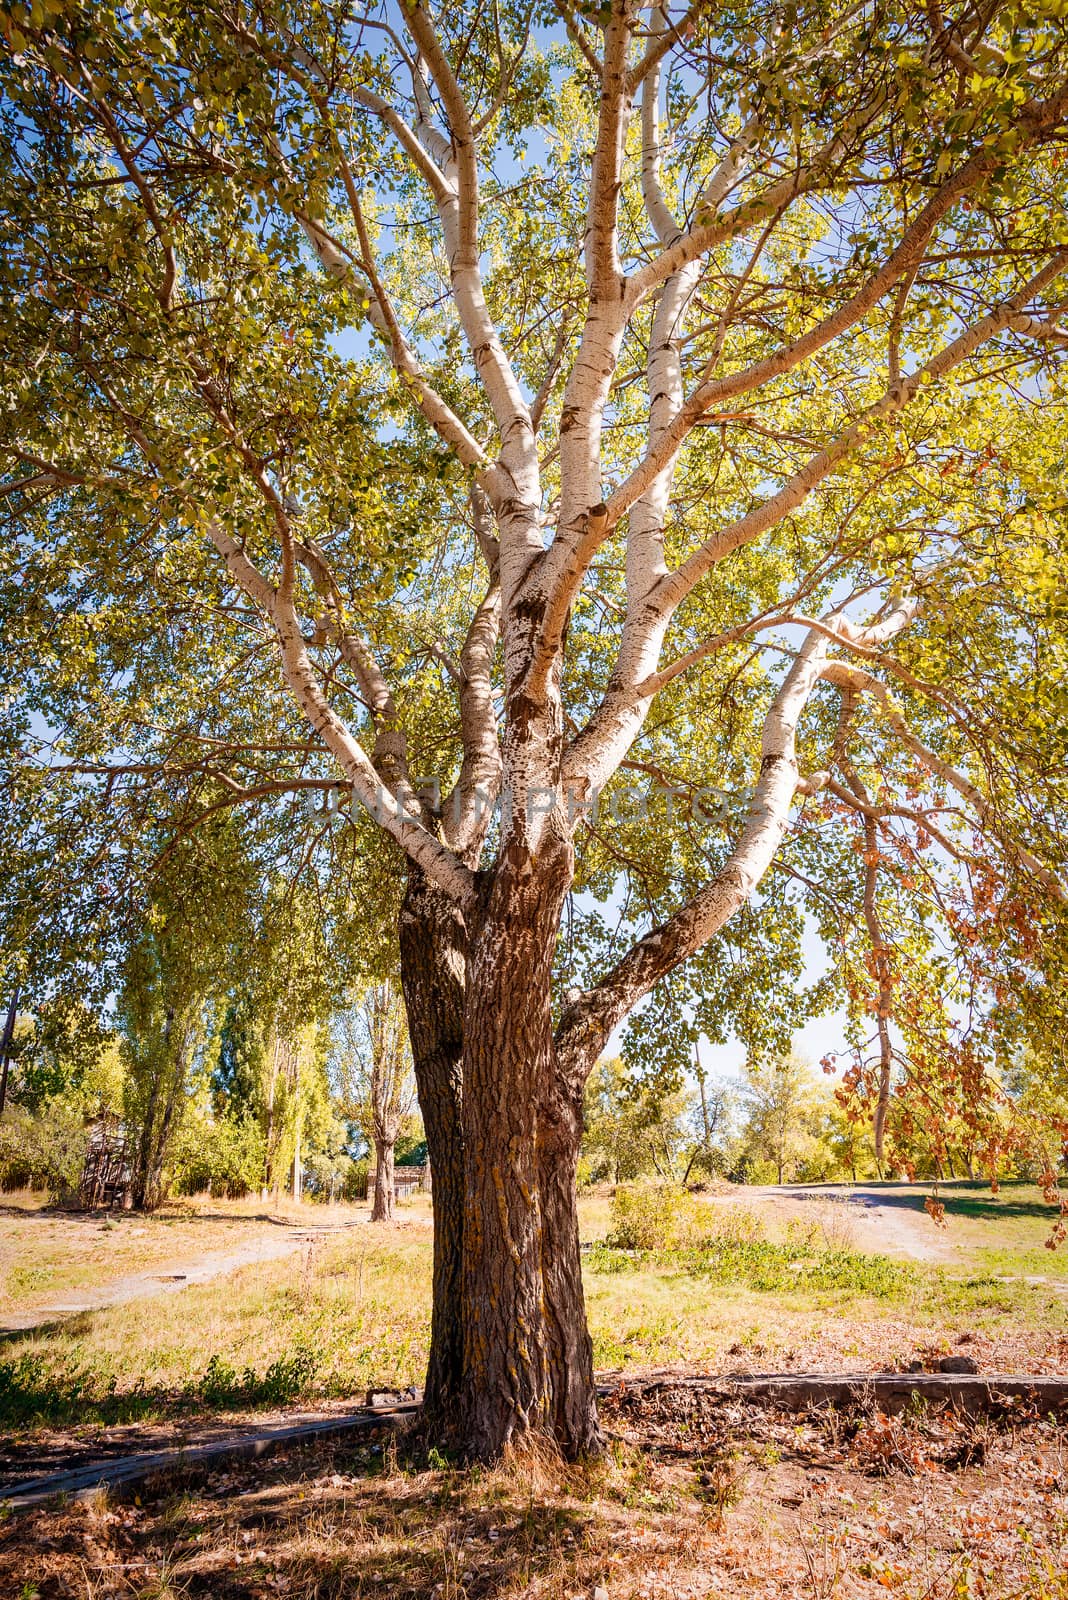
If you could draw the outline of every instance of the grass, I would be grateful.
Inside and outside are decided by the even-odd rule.
[[[260,1203],[243,1205],[180,1202],[147,1219],[130,1213],[80,1215],[48,1209],[40,1196],[7,1195],[0,1197],[0,1312],[32,1310],[62,1296],[88,1292],[127,1274],[167,1270],[202,1252],[226,1250],[260,1237],[287,1217]]]
[[[410,1225],[393,1228],[364,1226],[322,1236],[288,1259],[257,1264],[173,1295],[142,1299],[104,1311],[86,1312],[0,1344],[0,1422],[11,1428],[120,1422],[207,1411],[226,1412],[307,1400],[346,1399],[371,1387],[402,1388],[420,1383],[428,1344],[431,1241],[423,1204],[404,1213]],[[926,1349],[949,1348],[962,1329],[998,1347],[997,1365],[1025,1365],[1068,1332],[1066,1302],[1049,1283],[1006,1282],[982,1263],[989,1246],[948,1267],[901,1261],[848,1246],[836,1217],[773,1225],[766,1237],[746,1215],[709,1206],[705,1240],[681,1250],[637,1253],[595,1243],[584,1254],[587,1302],[598,1367],[629,1370],[666,1364],[840,1367],[905,1362]],[[583,1230],[606,1232],[609,1217],[603,1196],[583,1202]],[[169,1218],[141,1221],[156,1249],[173,1234]],[[979,1236],[1002,1221],[978,1216]]]
[[[366,1228],[322,1239],[298,1256],[243,1268],[221,1279],[187,1288],[177,1295],[139,1299],[105,1311],[81,1313],[28,1335],[10,1337],[0,1349],[0,1422],[25,1427],[36,1415],[42,1422],[131,1421],[190,1409],[232,1409],[285,1403],[304,1395],[347,1397],[373,1384],[386,1387],[418,1381],[425,1363],[429,1326],[430,1231]],[[281,1373],[301,1375],[301,1381],[279,1387]]]
[[[964,1252],[990,1273],[1015,1277],[1037,1276],[1068,1282],[1068,1249],[1048,1249],[1046,1245],[1056,1214],[1034,1186],[1007,1185],[995,1196],[982,1183],[961,1183],[940,1192],[946,1207],[947,1235]]]
[[[591,1272],[628,1275],[662,1268],[720,1286],[739,1285],[763,1294],[817,1297],[829,1291],[901,1302],[918,1283],[917,1268],[879,1256],[844,1249],[824,1250],[761,1239],[744,1241],[727,1238],[710,1240],[706,1245],[674,1251],[633,1252],[596,1244],[587,1257]]]

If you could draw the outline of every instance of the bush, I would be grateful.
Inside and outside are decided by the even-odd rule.
[[[613,1248],[647,1251],[670,1248],[677,1244],[679,1210],[684,1197],[682,1191],[665,1186],[621,1185],[615,1189],[611,1205],[612,1227],[606,1242]]]
[[[788,1237],[799,1239],[805,1246],[833,1251],[850,1251],[855,1249],[857,1241],[856,1220],[850,1202],[828,1196],[808,1201],[807,1206],[812,1209],[804,1221],[791,1222],[788,1229]]]
[[[741,1245],[764,1240],[766,1236],[765,1223],[758,1213],[748,1205],[732,1203],[713,1209],[706,1207],[704,1211],[703,1224],[698,1236],[691,1238],[688,1242],[699,1248],[717,1245]]]
[[[65,1201],[76,1195],[80,1184],[88,1143],[88,1133],[80,1113],[60,1099],[53,1099],[36,1113],[17,1106],[9,1108],[0,1124],[0,1190],[9,1191],[25,1188],[46,1191],[52,1201]]]
[[[201,1193],[209,1189],[213,1194],[230,1198],[241,1198],[260,1187],[263,1181],[265,1154],[263,1135],[258,1123],[252,1117],[237,1121],[226,1116],[213,1119],[189,1117],[179,1131],[171,1166],[173,1189],[178,1193]]]
[[[744,1152],[731,1169],[728,1175],[731,1182],[746,1185],[772,1185],[778,1182],[778,1174],[774,1163],[763,1157]]]

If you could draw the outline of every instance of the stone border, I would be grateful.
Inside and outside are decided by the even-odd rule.
[[[1068,1378],[1005,1374],[967,1375],[934,1373],[732,1374],[704,1377],[666,1373],[599,1383],[600,1394],[688,1389],[791,1411],[830,1407],[845,1408],[866,1402],[891,1415],[917,1402],[948,1404],[962,1412],[981,1414],[998,1405],[1027,1405],[1044,1414],[1068,1412]],[[420,1412],[418,1401],[368,1407],[339,1416],[276,1426],[202,1445],[182,1445],[149,1454],[128,1456],[14,1484],[0,1495],[0,1510],[12,1512],[34,1509],[58,1497],[84,1501],[102,1488],[121,1496],[161,1475],[209,1471],[230,1461],[267,1456],[283,1446],[407,1425]]]
[[[161,1475],[209,1471],[230,1461],[264,1457],[287,1445],[405,1425],[419,1412],[417,1401],[378,1408],[367,1408],[331,1418],[271,1426],[235,1437],[200,1445],[180,1445],[152,1453],[126,1456],[14,1484],[0,1494],[0,1511],[14,1512],[33,1509],[59,1497],[69,1500],[85,1501],[102,1488],[121,1496]]]
[[[628,1381],[624,1375],[620,1380],[625,1390],[692,1389],[792,1411],[823,1407],[849,1407],[867,1401],[889,1415],[898,1412],[917,1402],[947,1404],[962,1412],[983,1413],[998,1405],[1028,1405],[1042,1414],[1068,1411],[1068,1378],[1011,1374],[885,1373],[730,1374],[701,1378],[666,1373]],[[613,1392],[619,1385],[604,1385],[601,1392]]]

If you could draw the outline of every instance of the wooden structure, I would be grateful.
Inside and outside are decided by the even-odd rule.
[[[429,1168],[425,1166],[399,1166],[394,1168],[394,1199],[399,1200],[408,1198],[424,1189],[429,1189],[429,1183],[426,1179]]]
[[[97,1120],[91,1130],[79,1191],[79,1204],[86,1210],[129,1206],[131,1199],[131,1174],[130,1155],[126,1130],[118,1118],[105,1115]]]
[[[429,1161],[421,1165],[394,1167],[394,1200],[409,1199],[414,1193],[431,1193],[431,1170]],[[367,1174],[361,1176],[347,1191],[350,1197],[357,1200],[366,1200],[373,1189],[374,1181],[374,1170],[373,1165]]]

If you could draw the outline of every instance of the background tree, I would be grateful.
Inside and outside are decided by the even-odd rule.
[[[415,1088],[403,1001],[397,984],[387,977],[373,982],[361,993],[357,1004],[342,1012],[335,1022],[335,1069],[346,1114],[361,1128],[374,1154],[371,1221],[392,1221],[395,1211],[394,1153],[397,1140],[415,1105]]]
[[[635,1081],[620,1056],[599,1061],[586,1083],[583,1150],[590,1180],[607,1179],[616,1184],[654,1173],[664,1181],[678,1181],[690,1132],[693,1096],[680,1089],[673,1091]]]
[[[133,910],[136,921],[122,965],[115,1013],[127,1066],[124,1112],[133,1147],[131,1189],[135,1207],[156,1210],[164,1195],[164,1171],[185,1113],[195,1067],[212,1039],[218,1002],[220,965],[235,951],[247,909],[248,871],[237,830],[225,822],[209,832],[205,829],[173,851],[164,872],[155,880],[151,901]]]
[[[750,1062],[745,1068],[743,1094],[746,1110],[746,1121],[743,1139],[743,1161],[756,1159],[771,1168],[775,1183],[793,1181],[817,1153],[823,1124],[829,1110],[829,1098],[801,1058],[789,1053],[768,1063]]]
[[[683,1177],[684,1184],[695,1171],[707,1176],[723,1171],[725,1163],[724,1147],[730,1135],[736,1098],[727,1084],[711,1082],[701,1059],[699,1045],[695,1049],[693,1072],[697,1087],[691,1114],[691,1147]]]

